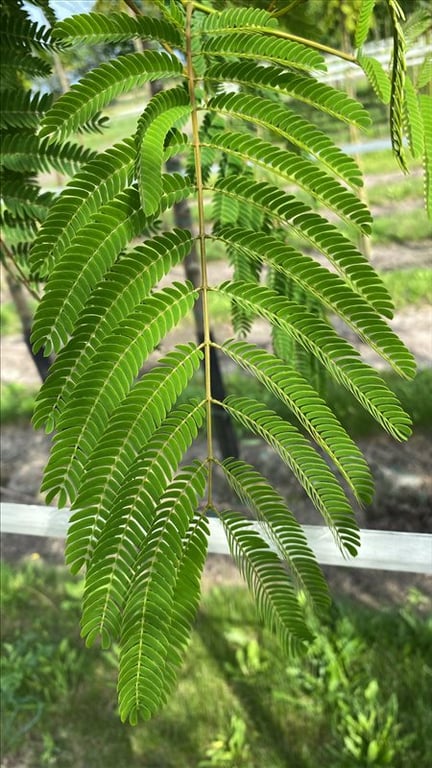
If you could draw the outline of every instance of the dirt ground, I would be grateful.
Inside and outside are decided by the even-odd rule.
[[[359,511],[358,517],[361,527],[390,530],[432,532],[432,436],[418,433],[406,444],[400,445],[384,434],[372,436],[359,442],[375,478],[376,494],[372,505]],[[49,449],[49,438],[42,433],[35,433],[29,425],[3,427],[1,437],[1,496],[4,501],[23,503],[44,503],[38,489]],[[333,567],[325,569],[334,593],[348,594],[373,605],[401,601],[409,589],[415,587],[432,597],[432,578],[417,574],[405,574]],[[280,490],[302,523],[320,524],[321,520],[298,484],[286,468],[267,447],[256,441],[249,440],[242,443],[242,459],[258,466]],[[391,325],[415,355],[420,367],[432,366],[432,307],[408,308],[396,313]],[[19,336],[2,339],[2,380],[38,386],[38,377],[24,344]],[[374,248],[373,264],[381,269],[431,265],[432,240],[418,244],[390,245]],[[2,538],[2,557],[9,561],[16,561],[35,552],[48,561],[63,562],[63,541],[5,534]],[[229,557],[209,556],[204,579],[205,585],[223,582],[237,582],[239,578]],[[172,345],[193,337],[193,328],[182,324],[149,361],[150,365]],[[261,346],[270,347],[268,329],[263,322],[256,322],[250,339]],[[211,262],[210,267],[210,280],[220,281],[230,276],[221,262]],[[377,358],[341,326],[340,330],[356,344],[368,362],[377,365]],[[221,484],[216,491],[221,506],[230,502],[229,490]],[[187,458],[200,455],[206,447],[198,442]],[[230,334],[229,324],[217,329],[220,338]],[[182,271],[180,266],[173,279],[182,279]]]

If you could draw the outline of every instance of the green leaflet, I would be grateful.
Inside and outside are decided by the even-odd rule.
[[[391,94],[391,86],[390,79],[380,63],[372,57],[368,57],[363,54],[358,53],[357,60],[362,68],[370,84],[383,103],[387,104],[390,102]]]
[[[223,352],[252,374],[283,402],[290,408],[300,423],[317,443],[324,449],[342,474],[359,500],[365,503],[370,503],[373,492],[373,480],[367,464],[360,451],[322,399],[302,376],[292,367],[259,347],[244,341],[227,340],[222,347]]]
[[[43,275],[49,274],[58,260],[61,253],[69,246],[80,228],[87,225],[90,219],[102,206],[110,201],[126,187],[132,180],[134,153],[134,145],[132,140],[126,140],[101,153],[92,160],[69,182],[52,207],[51,212],[33,245],[30,260],[30,264],[33,272]]]
[[[202,146],[214,147],[233,156],[242,158],[245,163],[250,162],[269,173],[279,176],[285,181],[294,182],[324,205],[333,210],[342,218],[358,227],[362,231],[366,233],[370,232],[371,215],[366,206],[354,194],[332,177],[327,174],[313,162],[297,155],[287,150],[275,147],[269,142],[248,133],[226,131],[202,142]]]
[[[48,213],[52,204],[54,197],[53,193],[47,192],[41,193],[39,188],[30,183],[20,182],[12,179],[8,179],[3,182],[1,191],[4,204],[12,216],[35,218],[40,222],[44,220]]]
[[[408,139],[411,153],[414,158],[422,156],[424,148],[424,128],[417,93],[408,74],[405,79],[404,108],[404,129]]]
[[[366,40],[372,23],[374,7],[376,3],[376,0],[362,0],[356,26],[355,37],[354,43],[356,48],[360,48]]]
[[[134,38],[151,39],[162,41],[179,48],[183,46],[183,38],[178,29],[167,21],[144,16],[134,18],[126,13],[114,13],[108,14],[92,12],[85,14],[78,14],[57,23],[53,33],[53,38],[72,45],[93,45],[128,41]]]
[[[296,427],[282,419],[275,413],[251,398],[230,396],[221,404],[235,419],[250,431],[264,439],[279,455],[289,467],[331,529],[340,548],[355,556],[359,543],[358,531],[353,512],[341,487],[323,459],[312,447],[309,442]]]
[[[265,531],[274,543],[282,559],[286,561],[299,588],[305,589],[317,609],[321,610],[329,606],[330,600],[326,583],[312,551],[309,546],[303,529],[287,507],[284,500],[255,468],[242,461],[229,459],[220,464],[228,482],[238,496],[242,503],[255,512],[257,519],[265,524]]]
[[[253,528],[250,522],[234,512],[225,512],[221,515],[231,552],[255,599],[259,613],[268,626],[275,631],[284,650],[287,654],[298,653],[304,648],[305,641],[311,640],[311,635],[305,623],[303,613],[286,572],[278,557],[264,540]]]
[[[51,143],[34,135],[17,133],[6,135],[2,142],[2,166],[14,171],[35,173],[40,172],[48,172],[53,168],[61,173],[71,175],[85,163],[94,158],[96,154],[93,150],[85,148],[77,144],[67,143]]]
[[[72,337],[58,355],[37,397],[33,421],[35,428],[47,423],[47,431],[53,431],[57,422],[58,416],[98,349],[103,343],[108,334],[113,333],[123,318],[130,313],[150,294],[151,290],[170,270],[175,265],[185,258],[191,247],[191,234],[181,230],[154,237],[135,249],[112,267],[105,277],[103,289],[94,292],[89,298],[80,315]]]
[[[0,114],[0,128],[15,127],[29,129],[36,129],[42,117],[52,104],[53,98],[51,94],[47,93],[34,93],[30,91],[4,90],[1,95],[2,103],[2,108]]]
[[[391,319],[393,306],[391,298],[380,277],[371,266],[363,254],[338,229],[300,200],[275,186],[260,181],[256,182],[248,177],[228,176],[218,180],[216,187],[227,199],[225,206],[225,218],[220,222],[224,224],[237,222],[236,212],[239,200],[250,209],[254,207],[270,220],[276,219],[276,223],[292,228],[310,244],[321,252],[352,287],[360,294],[381,314]],[[230,213],[230,208],[234,208],[234,212]]]
[[[86,504],[73,514],[67,540],[66,558],[73,572],[77,572],[85,564],[92,560],[94,548],[98,546],[98,556],[108,547],[125,546],[128,540],[124,539],[123,532],[128,531],[128,537],[134,534],[128,530],[131,519],[138,519],[148,527],[152,518],[154,508],[174,474],[184,454],[197,434],[203,421],[204,411],[203,403],[190,402],[173,409],[158,428],[145,435],[140,449],[135,451],[130,465],[125,469],[121,484],[111,496],[107,493],[109,508],[105,510],[97,506],[98,497],[94,498],[87,493]],[[84,479],[83,494],[86,494],[86,483],[91,477],[89,470]],[[138,525],[136,532],[141,539],[143,527]],[[95,474],[96,480],[100,473],[96,468]],[[102,630],[98,623],[96,633]],[[109,627],[109,622],[107,618],[107,630],[112,631]],[[95,635],[92,634],[89,643]],[[108,604],[104,610],[108,611]]]
[[[275,270],[290,278],[303,289],[317,298],[331,311],[338,315],[401,375],[409,375],[414,362],[412,356],[403,343],[383,320],[375,314],[372,308],[339,277],[318,264],[314,258],[302,254],[291,247],[268,235],[240,228],[223,227],[218,234],[218,238],[235,243],[237,248],[246,250],[248,255],[271,266]]]
[[[313,155],[330,171],[341,178],[352,186],[357,187],[362,185],[361,173],[355,161],[336,147],[329,137],[306,120],[300,117],[286,106],[282,106],[260,96],[252,96],[248,94],[239,94],[226,93],[215,96],[206,105],[206,110],[212,110],[259,125],[294,144],[307,153]]]
[[[362,362],[358,352],[335,332],[331,326],[309,313],[300,306],[280,296],[274,291],[268,288],[251,284],[225,282],[218,289],[254,310],[258,314],[280,327],[318,358],[335,380],[344,385],[387,431],[398,439],[406,439],[410,434],[410,419],[400,406],[394,395],[385,385],[377,373],[369,366]],[[413,357],[407,354],[405,374],[407,378],[411,378],[415,372]]]
[[[117,326],[114,332],[105,339],[102,349],[95,354],[60,417],[54,445],[46,468],[42,489],[47,492],[47,500],[59,494],[59,505],[64,506],[68,497],[72,503],[76,497],[84,467],[113,410],[126,395],[143,363],[165,334],[190,312],[197,295],[190,284],[174,283],[172,286],[152,295]]]
[[[390,121],[390,131],[393,151],[402,169],[408,172],[403,144],[403,113],[406,71],[406,62],[405,57],[406,45],[401,23],[405,18],[402,10],[397,0],[388,0],[389,10],[393,28],[393,52],[391,76]]]
[[[425,197],[426,209],[429,217],[432,221],[432,99],[427,94],[419,94],[419,103],[424,129],[424,158],[425,180]]]
[[[267,11],[254,8],[234,8],[223,10],[218,13],[209,14],[205,16],[201,28],[202,34],[223,34],[231,32],[235,29],[249,29],[267,27],[269,32],[278,28],[277,20]]]
[[[113,202],[103,206],[82,234],[78,234],[51,272],[44,296],[36,311],[33,327],[32,340],[35,351],[44,345],[46,354],[59,351],[67,342],[80,312],[92,290],[114,263],[119,253],[133,237],[137,237],[144,230],[145,218],[140,206],[137,192],[132,188],[118,196]]]
[[[241,32],[230,32],[222,37],[213,34],[202,41],[202,52],[209,56],[226,57],[233,57],[258,61],[267,61],[287,67],[292,67],[302,70],[326,70],[324,59],[319,53],[299,43],[289,40],[275,38],[268,34],[261,34]]]
[[[173,666],[170,662],[169,654],[172,644],[170,640],[169,630],[174,610],[174,602],[180,563],[186,571],[190,563],[183,558],[183,542],[191,527],[197,526],[194,519],[198,501],[204,492],[207,469],[206,464],[197,464],[178,473],[173,483],[167,488],[154,512],[154,517],[135,565],[135,577],[131,586],[125,608],[121,631],[119,683],[119,706],[121,719],[136,724],[139,715],[149,717],[159,708],[161,701],[166,700],[166,687],[172,688],[172,678]],[[177,625],[186,623],[186,632],[190,631],[190,616],[181,616],[178,604],[176,610]]]
[[[261,66],[252,62],[228,62],[211,65],[206,71],[205,79],[210,82],[217,82],[222,84],[233,82],[249,88],[254,86],[260,89],[269,90],[279,95],[284,95],[295,98],[316,108],[338,119],[356,125],[362,129],[369,127],[371,123],[369,115],[361,104],[341,91],[307,76],[287,71],[275,66]]]
[[[137,153],[136,172],[139,186],[141,202],[146,215],[151,217],[159,208],[163,190],[161,173],[164,156],[164,149],[165,139],[168,133],[173,127],[183,125],[184,121],[189,117],[191,109],[187,92],[182,87],[157,93],[150,101],[138,122],[136,138]]]
[[[176,57],[162,52],[146,51],[142,53],[127,54],[109,62],[103,64],[93,70],[57,100],[42,122],[40,137],[48,137],[49,141],[57,140],[61,141],[88,121],[93,115],[101,110],[119,95],[152,80],[174,77],[182,74],[182,65]]]

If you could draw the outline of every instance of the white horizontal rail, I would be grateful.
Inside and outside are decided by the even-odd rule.
[[[315,73],[316,78],[327,83],[342,81],[348,76],[353,79],[365,77],[363,70],[357,65],[345,60],[332,56],[325,56],[327,71]],[[389,39],[365,45],[362,50],[363,53],[374,58],[385,68],[387,68],[391,60],[393,49],[393,41]],[[432,45],[424,39],[417,42],[415,46],[409,46],[405,56],[407,67],[413,67],[421,65],[426,57],[431,55],[432,51]]]
[[[361,547],[358,557],[345,559],[337,547],[329,530],[322,526],[312,526],[303,526],[309,543],[321,564],[347,567],[432,574],[432,534],[411,533],[370,530],[361,530]],[[65,538],[70,515],[69,510],[60,510],[54,507],[3,503],[1,507],[1,531],[7,533]],[[214,518],[209,518],[210,533],[209,552],[215,554],[229,554],[228,544],[220,521]]]

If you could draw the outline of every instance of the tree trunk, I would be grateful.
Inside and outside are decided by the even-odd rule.
[[[234,457],[239,458],[239,448],[237,439],[230,415],[220,406],[213,406],[213,412],[215,432],[222,458]],[[210,355],[210,362],[212,394],[215,399],[223,400],[227,394],[223,379],[218,352],[213,346]],[[198,253],[194,242],[190,252],[184,261],[185,274],[187,279],[193,284],[195,288],[199,288],[201,281],[201,271]],[[180,228],[193,231],[193,224],[190,207],[187,200],[183,200],[173,205],[175,225]],[[204,339],[204,330],[202,300],[200,296],[194,307],[194,318],[198,343],[202,343]],[[174,173],[181,171],[181,165],[177,156],[168,160],[166,164],[168,172]],[[210,334],[213,341],[214,335],[211,328]]]
[[[18,315],[21,322],[23,337],[32,359],[43,383],[47,377],[52,360],[48,357],[44,357],[41,349],[36,353],[33,352],[30,340],[32,324],[32,314],[24,287],[18,280],[15,280],[9,271],[5,270],[7,284]]]

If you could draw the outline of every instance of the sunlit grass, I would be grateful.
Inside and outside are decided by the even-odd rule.
[[[121,724],[116,709],[116,647],[105,653],[97,646],[87,650],[79,636],[79,605],[83,584],[63,569],[45,566],[35,553],[27,564],[2,568],[3,628],[3,757],[7,764],[33,768],[55,765],[64,768],[194,768],[222,765],[233,768],[316,768],[317,764],[334,768],[365,768],[347,752],[345,706],[354,723],[354,732],[366,742],[380,736],[389,717],[390,726],[384,741],[393,768],[429,768],[432,758],[432,715],[429,705],[430,677],[431,616],[427,599],[413,592],[406,604],[377,612],[353,602],[337,603],[322,624],[311,622],[317,638],[302,659],[287,659],[258,620],[252,601],[242,587],[215,587],[204,593],[179,685],[165,708],[152,720],[133,728]],[[371,681],[376,681],[373,695],[365,696]],[[364,734],[362,717],[370,720],[369,731]],[[216,755],[212,763],[205,762],[211,749]]]
[[[413,306],[420,306],[426,304],[432,304],[432,267],[430,268],[414,268],[402,270],[394,270],[383,273],[382,278],[389,292],[393,299],[396,309],[400,309],[410,305]]]

